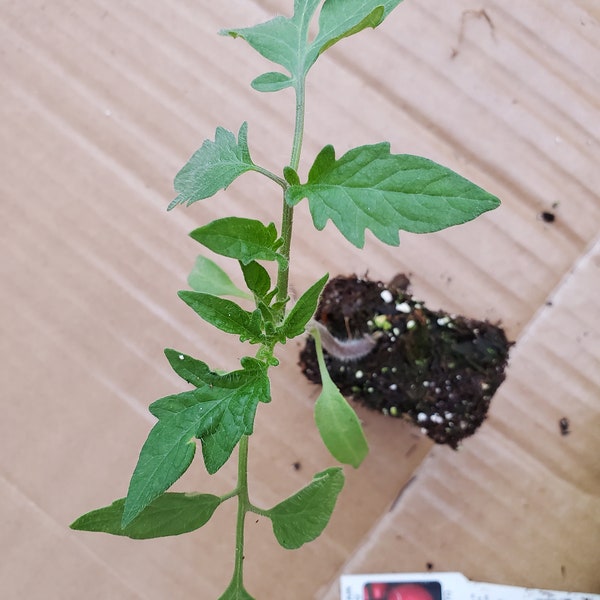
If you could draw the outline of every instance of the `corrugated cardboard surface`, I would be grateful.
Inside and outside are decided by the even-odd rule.
[[[350,247],[333,228],[314,232],[305,206],[297,209],[292,284],[300,291],[323,274],[357,272],[388,280],[398,271],[412,272],[413,291],[432,306],[478,318],[500,319],[516,343],[507,380],[495,398],[488,423],[458,453],[435,447],[407,425],[360,409],[372,449],[363,467],[351,473],[331,524],[322,537],[296,553],[278,549],[267,522],[249,523],[246,563],[249,590],[259,598],[335,598],[339,572],[423,570],[428,564],[491,582],[600,592],[600,517],[600,204],[599,191],[600,6],[596,0],[478,1],[406,0],[379,29],[344,41],[316,64],[310,80],[303,167],[325,143],[334,143],[339,154],[353,146],[389,139],[393,151],[426,155],[457,170],[502,198],[503,207],[468,225],[426,237],[403,234],[401,248],[387,248],[370,238],[363,252]],[[214,35],[220,28],[249,25],[291,10],[292,0],[42,2],[0,2],[1,146],[0,212],[3,221],[0,302],[2,311],[1,530],[0,590],[2,598],[215,598],[225,588],[233,564],[233,507],[222,507],[207,527],[186,537],[143,542],[68,531],[67,525],[81,513],[123,496],[140,448],[152,423],[146,405],[160,396],[183,389],[162,356],[163,346],[174,347],[229,369],[246,350],[203,324],[176,297],[199,249],[185,234],[200,223],[231,214],[277,221],[280,209],[276,191],[256,175],[245,175],[217,198],[166,214],[175,172],[218,124],[235,131],[247,119],[253,159],[277,171],[287,162],[293,123],[292,95],[253,93],[247,83],[270,66],[241,42]],[[297,344],[290,344],[280,353],[284,366],[275,371],[274,403],[259,410],[256,436],[251,445],[251,491],[257,504],[269,506],[309,481],[314,472],[332,464],[312,425],[312,406],[317,390],[301,378],[296,366]],[[224,492],[236,477],[233,463],[211,479],[196,462],[177,489]],[[572,433],[561,437],[557,421],[569,417]],[[557,215],[550,225],[537,217],[545,209]]]

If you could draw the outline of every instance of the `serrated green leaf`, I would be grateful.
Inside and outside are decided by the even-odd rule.
[[[271,286],[271,279],[268,273],[264,267],[255,261],[252,261],[247,264],[240,263],[246,285],[247,285],[249,290],[257,297],[262,299],[265,298],[269,291]]]
[[[204,462],[208,472],[212,474],[219,470],[228,459],[242,435],[250,435],[253,430],[253,425],[258,402],[271,402],[270,385],[265,365],[260,361],[251,357],[243,357],[242,362],[242,369],[221,375],[212,372],[199,374],[205,380],[198,385],[198,389],[166,397],[156,401],[150,407],[150,412],[160,420],[168,419],[191,408],[200,402],[216,402],[221,410],[204,429],[201,439]],[[189,357],[184,356],[181,362],[189,363]]]
[[[241,341],[249,341],[253,343],[260,343],[263,337],[259,322],[254,314],[243,309],[235,303],[229,300],[208,294],[188,291],[180,291],[177,295],[202,318],[217,328],[227,333],[235,334],[240,336]]]
[[[219,296],[233,296],[248,299],[253,299],[250,295],[237,287],[224,270],[211,260],[202,256],[198,256],[194,266],[188,277],[188,283],[193,291]]]
[[[286,201],[293,206],[307,196],[314,224],[317,229],[323,229],[329,218],[351,243],[360,248],[364,245],[365,230],[369,229],[383,242],[392,245],[399,244],[398,229],[416,233],[427,233],[464,223],[500,205],[497,198],[451,170],[425,158],[409,155],[391,155],[388,142],[352,149],[336,161],[333,146],[326,146],[315,159],[306,184],[291,186],[286,192]]]
[[[381,24],[393,9],[400,4],[403,0],[326,0],[321,10],[319,18],[319,31],[309,50],[307,63],[311,64],[327,49],[342,39],[351,36],[367,28],[374,28]]]
[[[307,40],[310,21],[321,0],[294,0],[294,15],[290,18],[279,16],[264,23],[247,28],[223,30],[219,33],[235,38],[240,37],[267,59],[284,67],[290,74],[290,86],[305,74],[305,62],[308,46]]]
[[[286,263],[285,258],[276,251],[280,244],[275,226],[272,222],[267,226],[258,220],[235,217],[227,217],[213,221],[189,233],[192,238],[218,254],[239,260],[245,265],[254,260],[278,261],[282,264]]]
[[[286,68],[291,76],[276,72],[265,73],[254,80],[251,85],[259,91],[270,92],[292,86],[303,79],[320,54],[339,40],[359,32],[368,27],[377,27],[402,0],[326,0],[322,6],[319,22],[319,33],[313,42],[307,41],[310,22],[321,0],[294,0],[294,15],[290,18],[279,16],[267,22],[248,28],[224,30],[220,34],[242,38],[267,59]]]
[[[310,287],[296,302],[286,317],[281,328],[281,333],[289,339],[296,337],[304,333],[307,324],[314,314],[316,310],[320,295],[328,279],[328,274],[327,274]]]
[[[131,480],[123,514],[123,527],[127,526],[151,503],[171,486],[189,467],[195,452],[195,438],[201,439],[204,462],[209,473],[215,473],[227,460],[242,435],[252,433],[256,407],[259,401],[270,402],[270,385],[265,364],[249,356],[242,359],[242,369],[221,375],[212,372],[200,361],[182,355],[184,359],[177,359],[187,364],[182,375],[186,380],[191,372],[198,385],[197,389],[163,398],[153,403],[149,409],[159,420],[150,433],[143,447]]]
[[[275,92],[284,89],[293,85],[293,81],[290,76],[277,72],[268,72],[255,78],[251,83],[252,88],[261,92]]]
[[[212,196],[229,185],[240,175],[255,168],[250,156],[247,141],[247,125],[245,121],[240,128],[237,141],[233,132],[220,127],[216,130],[215,141],[205,140],[200,149],[196,151],[184,167],[176,175],[174,185],[178,195],[169,205],[168,210],[185,203],[189,205],[195,202]]]
[[[287,549],[296,549],[318,537],[322,532],[329,521],[336,503],[337,498],[344,485],[344,476],[341,468],[334,467],[316,474],[310,484],[268,511],[268,516],[271,518],[274,534],[280,545]]]
[[[242,435],[252,434],[256,408],[259,401],[270,402],[270,385],[265,365],[256,359],[246,356],[242,361],[242,369],[220,376],[210,372],[209,381],[196,389],[160,399],[151,405],[150,410],[159,420],[153,428],[143,446],[131,480],[122,518],[122,526],[126,527],[148,506],[168,489],[189,467],[196,449],[195,438],[201,439],[205,466],[212,475],[226,462]],[[207,374],[200,368],[200,377]]]
[[[117,500],[110,505],[90,512],[78,518],[70,527],[75,530],[100,532],[137,539],[147,539],[178,535],[196,530],[208,522],[214,512],[221,502],[219,497],[209,494],[165,493],[157,498],[140,513],[136,519],[125,528],[121,528],[125,498]]]

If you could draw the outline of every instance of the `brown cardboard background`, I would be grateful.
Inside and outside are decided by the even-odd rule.
[[[352,473],[331,524],[322,538],[293,554],[277,548],[266,523],[249,524],[248,587],[257,597],[335,598],[335,577],[340,571],[421,570],[426,564],[494,582],[599,592],[600,462],[599,196],[600,9],[594,0],[559,2],[406,0],[380,29],[343,42],[317,63],[310,82],[303,166],[326,143],[335,143],[338,155],[352,146],[388,139],[394,151],[426,155],[456,169],[502,198],[503,207],[470,224],[428,237],[403,235],[400,248],[385,248],[370,237],[363,252],[350,247],[331,227],[316,233],[304,208],[297,210],[292,285],[300,291],[327,270],[334,273],[356,272],[387,279],[400,270],[411,271],[414,291],[432,305],[478,318],[501,319],[516,345],[508,379],[495,399],[489,423],[458,453],[435,447],[398,503],[394,501],[431,446],[406,425],[360,410],[373,449],[363,468]],[[279,218],[278,200],[269,184],[250,174],[215,199],[165,214],[175,172],[218,124],[235,131],[247,119],[254,160],[276,170],[287,160],[293,118],[290,94],[260,95],[246,85],[267,63],[241,43],[214,35],[222,27],[251,24],[290,10],[291,1],[169,2],[28,2],[0,3],[1,153],[0,211],[3,221],[0,301],[4,415],[0,421],[2,529],[1,592],[5,598],[117,598],[218,597],[231,570],[233,519],[227,507],[204,530],[189,536],[141,543],[66,530],[75,516],[123,495],[140,447],[152,422],[145,408],[153,399],[182,388],[161,354],[164,346],[180,348],[222,367],[234,367],[243,349],[201,324],[176,297],[199,249],[186,235],[196,224],[233,213],[269,220]],[[261,409],[251,453],[253,491],[257,504],[271,504],[306,483],[314,472],[332,464],[313,430],[311,406],[317,391],[302,380],[295,365],[297,346],[290,343],[280,354],[288,362],[275,373],[274,403]],[[231,486],[236,469],[229,464],[210,482],[196,463],[180,487],[224,491]],[[565,415],[571,419],[572,435],[561,438],[556,422]],[[550,226],[536,217],[555,203],[557,220]]]

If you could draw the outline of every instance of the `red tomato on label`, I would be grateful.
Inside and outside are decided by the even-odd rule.
[[[388,593],[386,600],[433,600],[432,596],[425,588],[420,585],[414,584],[401,584],[392,588]]]
[[[364,589],[364,600],[385,600],[388,587],[388,584],[382,583],[371,583]]]

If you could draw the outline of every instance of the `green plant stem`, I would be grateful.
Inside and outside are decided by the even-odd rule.
[[[281,302],[285,301],[288,297],[289,275],[289,263],[293,226],[293,207],[288,205],[284,198],[283,204],[283,208],[281,230],[281,235],[283,242],[280,252],[286,259],[286,264],[278,267],[277,284],[278,290],[277,299]],[[295,86],[296,96],[296,106],[295,129],[290,162],[290,167],[297,171],[299,165],[304,131],[305,109],[305,80],[303,79]]]
[[[237,488],[238,504],[236,528],[235,562],[233,578],[233,582],[237,582],[238,589],[242,589],[243,585],[244,536],[244,529],[245,515],[249,511],[251,506],[249,501],[247,473],[248,459],[248,436],[244,435],[240,440],[239,444],[238,463],[238,479]]]
[[[240,590],[243,586],[244,532],[245,514],[250,511],[260,514],[267,515],[267,511],[254,506],[250,503],[248,491],[247,469],[248,463],[248,436],[242,436],[239,443],[238,466],[238,480],[236,491],[238,502],[236,529],[235,561],[233,581]],[[282,244],[280,252],[286,259],[285,264],[279,264],[277,276],[277,284],[278,290],[277,299],[282,302],[288,298],[289,272],[289,262],[293,224],[293,207],[288,205],[284,197],[281,231]],[[295,128],[290,165],[296,171],[299,165],[304,129],[305,105],[305,83],[303,79],[296,87],[296,113]],[[268,171],[261,169],[263,173],[281,185],[285,191],[288,184]]]
[[[305,109],[305,80],[301,79],[295,87],[296,95],[296,111],[295,128],[290,165],[293,169],[297,171],[299,165],[304,131]]]
[[[289,275],[289,262],[293,224],[293,207],[288,205],[284,200],[283,206],[282,221],[282,237],[283,243],[279,251],[287,259],[284,264],[279,263],[277,278],[277,289],[278,287],[277,300],[282,303],[288,298]]]
[[[315,327],[310,330],[310,334],[313,338],[315,343],[315,348],[317,359],[318,364],[322,380],[329,377],[329,374],[325,363],[320,332],[319,332],[318,328]]]
[[[263,168],[258,165],[254,165],[253,170],[264,175],[282,187],[284,191],[290,186],[284,179],[278,176],[267,169]]]

